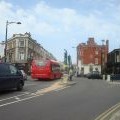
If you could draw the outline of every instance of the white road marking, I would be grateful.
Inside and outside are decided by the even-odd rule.
[[[19,95],[18,95],[4,99],[1,99],[0,101],[3,101],[8,100],[13,98],[17,99],[11,102],[8,102],[0,105],[0,107],[6,106],[11,104],[16,103],[27,100],[40,96],[45,94],[46,93],[53,91],[57,91],[62,90],[66,88],[71,87],[69,86],[60,85],[59,81],[58,83],[57,81],[56,83],[52,85],[49,87],[39,90],[38,89],[35,93],[31,93],[27,92],[23,94]],[[27,97],[25,98],[21,98],[23,99],[18,98],[21,96],[25,96],[23,95],[29,95],[24,97]]]
[[[35,93],[31,93],[32,96],[34,96],[38,95],[36,92]],[[45,95],[42,93],[40,93],[40,95]]]
[[[39,92],[46,90],[46,88],[42,88],[44,89],[37,90],[36,93]]]
[[[59,91],[67,88],[71,86],[67,86],[60,88],[53,91]]]
[[[29,92],[24,92],[26,93],[22,94],[10,97],[4,99],[0,99],[0,102],[3,101],[14,98],[19,96],[23,96],[24,95],[29,94]]]
[[[16,103],[27,100],[37,97],[42,95],[44,94],[41,94],[33,96],[26,98],[22,99],[11,102],[5,103],[6,104],[1,104],[0,107],[6,106],[11,104]]]
[[[20,100],[20,98],[19,97],[15,97],[16,100]]]

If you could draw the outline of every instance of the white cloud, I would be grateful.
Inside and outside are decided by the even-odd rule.
[[[9,13],[9,8],[10,10],[13,6],[11,5],[13,4],[7,3],[4,1],[0,1],[0,12],[2,13],[3,12],[7,12],[8,11]]]
[[[82,32],[88,32],[93,31],[101,33],[106,33],[106,28],[110,28],[113,27],[114,24],[109,22],[102,18],[102,19],[99,17],[97,17],[103,14],[99,11],[95,10],[94,13],[89,13],[88,16],[83,15],[82,13],[80,14],[75,10],[74,9],[66,8],[61,9],[53,8],[49,6],[44,2],[42,2],[38,3],[35,7],[30,9],[26,9],[20,8],[15,11],[13,11],[14,6],[11,4],[3,1],[1,2],[0,3],[0,11],[4,11],[0,13],[2,17],[2,23],[6,20],[20,20],[22,23],[22,25],[20,25],[19,30],[12,28],[17,32],[27,31],[36,33],[37,34],[43,35],[50,34],[48,35],[52,34],[52,35],[61,31],[70,33],[74,31],[76,29],[81,31],[81,27],[82,28]],[[116,19],[120,18],[120,17],[116,17]],[[15,28],[15,25],[14,26]],[[108,25],[110,26],[107,26]],[[108,32],[108,29],[107,30]],[[102,34],[101,35],[102,37]]]
[[[102,11],[95,9],[91,12],[89,10],[87,15],[84,15],[82,11],[78,11],[74,9],[68,8],[54,8],[50,6],[49,6],[44,1],[40,2],[31,8],[27,9],[16,6],[13,6],[12,3],[8,3],[4,1],[0,1],[0,27],[1,29],[0,33],[3,37],[0,38],[1,40],[4,39],[5,29],[5,24],[6,20],[11,21],[20,21],[23,23],[20,25],[10,25],[9,28],[9,36],[10,36],[14,33],[21,33],[30,32],[36,36],[35,40],[36,39],[53,39],[58,40],[58,44],[61,46],[66,47],[64,46],[68,47],[70,43],[65,40],[74,39],[83,39],[83,41],[78,40],[79,42],[88,41],[83,38],[87,38],[92,36],[95,37],[100,40],[105,38],[110,39],[111,45],[110,47],[112,47],[112,42],[113,44],[115,40],[120,38],[120,34],[119,36],[120,30],[120,21],[119,23],[120,17],[119,15],[120,11],[120,7],[118,6],[117,8],[110,2],[108,9],[104,11],[104,7]],[[104,12],[107,13],[108,11],[108,14],[104,14]],[[97,1],[100,3],[101,1],[102,0]],[[73,44],[72,42],[71,45]],[[117,42],[116,45],[117,47]]]

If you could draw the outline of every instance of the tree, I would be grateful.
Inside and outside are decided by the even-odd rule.
[[[67,50],[65,50],[64,55],[64,64],[67,65],[67,56],[68,58],[67,54]]]
[[[68,54],[68,64],[70,68],[72,64],[72,63],[70,54],[69,56]]]

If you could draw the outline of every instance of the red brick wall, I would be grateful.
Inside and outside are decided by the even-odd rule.
[[[101,65],[101,55],[103,51],[105,57],[104,58],[106,59],[103,59],[104,64],[106,61],[107,63],[107,57],[108,49],[108,45],[107,44],[105,45],[98,45],[95,43],[93,37],[91,40],[90,38],[87,42],[87,44],[83,43],[85,44],[81,43],[79,46],[79,50],[78,54],[79,52],[79,57],[81,58],[78,58],[82,60],[82,64],[88,64],[92,63],[95,64],[95,58],[98,58],[98,65]],[[98,54],[96,54],[96,49],[98,52]]]

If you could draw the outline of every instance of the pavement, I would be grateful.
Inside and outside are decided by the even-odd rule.
[[[120,110],[118,111],[114,114],[113,114],[109,120],[120,120]]]
[[[60,84],[64,85],[62,84],[67,85],[73,85],[77,83],[77,82],[74,81],[74,76],[71,81],[70,79],[69,81],[68,74],[64,74],[62,78],[61,79],[61,80]]]

